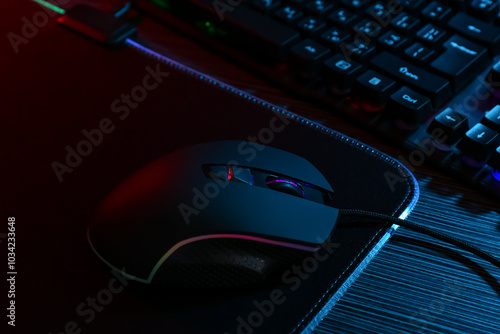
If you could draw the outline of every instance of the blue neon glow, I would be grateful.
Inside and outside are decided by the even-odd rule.
[[[388,231],[366,256],[353,272],[339,288],[335,293],[315,316],[301,332],[300,334],[311,334],[314,330],[321,322],[324,318],[340,299],[350,286],[351,286],[361,273],[383,246],[390,238],[394,232],[390,233]],[[297,326],[296,329],[301,325],[305,318],[305,316]],[[314,306],[310,311],[311,313],[314,309]]]
[[[126,13],[131,7],[132,3],[131,2],[127,2],[123,7],[123,8],[119,10],[119,11],[114,14],[115,17],[119,17]]]
[[[493,176],[496,180],[500,182],[500,170],[494,170],[492,174],[493,174]]]

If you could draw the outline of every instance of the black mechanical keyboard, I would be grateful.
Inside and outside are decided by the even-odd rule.
[[[426,163],[430,163],[493,196],[500,198],[500,6],[498,0],[445,0],[441,1],[403,0],[375,1],[359,0],[135,0],[137,8],[195,37],[207,45],[305,99],[328,106],[334,113],[340,113],[365,128],[394,144],[404,148],[407,154],[398,158],[411,169]]]

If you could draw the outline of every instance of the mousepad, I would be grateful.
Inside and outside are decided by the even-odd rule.
[[[8,286],[2,299],[2,308],[7,315],[2,322],[9,332],[76,333],[296,333],[305,332],[338,297],[388,236],[388,227],[353,224],[338,226],[334,234],[318,252],[293,264],[280,275],[264,283],[241,288],[193,289],[172,287],[154,288],[130,281],[102,264],[91,250],[86,239],[86,229],[93,212],[108,193],[140,168],[180,147],[207,141],[233,139],[254,141],[255,145],[249,154],[257,154],[264,144],[291,152],[307,159],[327,178],[335,192],[334,205],[340,208],[361,209],[399,216],[414,205],[418,192],[414,177],[398,162],[365,145],[177,64],[144,52],[132,46],[116,49],[107,49],[58,26],[56,22],[49,20],[27,43],[4,41],[7,52],[2,65],[2,114],[0,150],[2,162],[1,209],[3,224],[1,229],[3,261],[10,262]],[[30,14],[41,10],[35,4],[15,4]],[[7,232],[15,238],[15,246],[7,243]]]

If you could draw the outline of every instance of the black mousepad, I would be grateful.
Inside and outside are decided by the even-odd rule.
[[[104,266],[91,250],[86,239],[86,228],[93,213],[106,194],[140,168],[177,148],[206,141],[230,139],[251,140],[288,151],[306,158],[324,174],[335,191],[335,205],[340,208],[364,209],[399,216],[410,207],[418,195],[413,177],[398,162],[354,140],[310,122],[183,67],[143,53],[130,46],[119,49],[107,49],[60,27],[52,19],[27,43],[19,43],[17,53],[11,43],[4,40],[7,59],[2,64],[2,114],[0,150],[2,162],[1,199],[2,238],[6,237],[9,217],[15,217],[15,273],[14,298],[1,298],[4,312],[14,299],[15,327],[8,325],[5,316],[2,324],[15,333],[289,333],[301,332],[321,317],[321,309],[332,306],[371,254],[387,235],[388,228],[380,226],[341,225],[320,251],[292,265],[280,275],[264,283],[245,287],[222,289],[152,288],[126,279]],[[20,13],[35,13],[41,10],[36,4],[15,4]],[[3,261],[7,262],[7,239],[2,239]],[[390,186],[387,176],[397,181]]]

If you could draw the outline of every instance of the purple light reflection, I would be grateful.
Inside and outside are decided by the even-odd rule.
[[[287,183],[292,185],[299,189],[301,189],[302,195],[302,197],[305,197],[305,193],[301,186],[298,184],[288,180],[276,179],[277,180],[267,181],[266,184],[268,185],[274,183]]]

